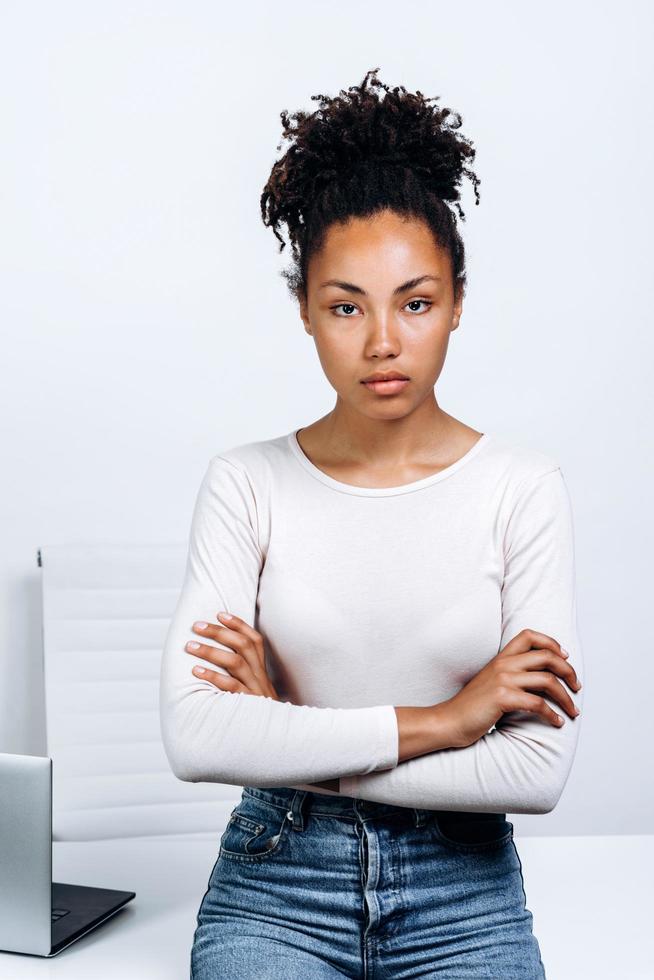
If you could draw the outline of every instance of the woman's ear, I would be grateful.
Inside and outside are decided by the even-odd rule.
[[[306,332],[311,336],[311,330],[308,312],[308,305],[306,299],[300,299],[299,302],[300,315]]]
[[[452,330],[456,329],[459,325],[460,319],[462,314],[463,296],[463,287],[459,284],[455,292],[455,301],[453,311]]]

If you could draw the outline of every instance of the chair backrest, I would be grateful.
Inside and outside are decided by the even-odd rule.
[[[39,552],[42,575],[43,623],[47,750],[53,761],[53,840],[73,840],[178,834],[206,837],[219,836],[241,790],[227,784],[182,782],[172,774],[161,740],[159,718],[159,670],[165,637],[182,584],[187,553],[186,545],[88,545],[44,545]]]

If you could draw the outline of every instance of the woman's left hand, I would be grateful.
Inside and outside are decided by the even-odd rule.
[[[221,690],[267,696],[277,701],[281,701],[267,674],[262,636],[240,618],[232,615],[228,620],[230,627],[197,622],[192,626],[193,631],[205,638],[211,638],[231,648],[234,652],[224,651],[208,644],[198,644],[198,649],[190,649],[191,640],[186,646],[186,652],[228,670],[231,676],[227,676],[219,672],[197,666],[193,666],[193,673],[200,678],[208,680]],[[306,785],[326,788],[335,793],[339,792],[339,778]],[[218,619],[226,619],[225,613],[218,613]]]
[[[194,656],[227,670],[229,675],[211,669],[194,666],[193,673],[200,678],[208,680],[221,690],[270,697],[276,701],[280,700],[268,676],[265,665],[264,643],[262,635],[237,616],[219,612],[216,617],[230,625],[197,622],[192,625],[193,632],[206,639],[212,639],[231,649],[226,651],[209,644],[197,644],[197,649],[192,649],[192,640],[186,646],[186,651]]]

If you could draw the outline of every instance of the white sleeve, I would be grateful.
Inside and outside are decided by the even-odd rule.
[[[546,813],[555,807],[564,789],[576,751],[582,714],[573,719],[543,692],[547,703],[564,718],[563,726],[555,727],[530,711],[505,712],[492,730],[467,747],[444,749],[402,762],[390,772],[356,775],[340,780],[340,794],[381,802],[417,808],[487,812]],[[504,540],[504,572],[502,588],[502,626],[500,650],[525,627],[537,630],[555,638],[567,652],[582,686],[580,693],[573,692],[562,677],[558,679],[575,704],[583,712],[584,666],[577,628],[573,522],[571,503],[562,472],[559,467],[526,482],[507,521]]]
[[[172,771],[180,780],[266,787],[311,783],[354,773],[387,769],[398,764],[399,740],[397,718],[393,705],[346,708],[308,706],[276,701],[269,697],[222,691],[191,673],[193,665],[207,666],[205,661],[185,651],[186,642],[200,639],[191,627],[196,620],[216,623],[218,611],[232,612],[253,627],[260,572],[264,561],[258,538],[256,501],[247,475],[237,464],[218,455],[211,459],[199,490],[192,518],[186,568],[182,589],[165,639],[160,674],[160,727],[164,748]],[[209,644],[225,650],[227,646],[208,640]]]

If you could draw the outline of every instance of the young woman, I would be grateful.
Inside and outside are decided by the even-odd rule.
[[[508,812],[542,814],[553,810],[569,776],[578,740],[582,655],[577,632],[572,511],[560,465],[550,457],[470,426],[443,411],[434,394],[452,332],[459,326],[465,284],[464,249],[449,202],[458,205],[461,175],[480,181],[465,165],[476,151],[457,131],[462,118],[431,99],[380,83],[374,68],[359,85],[321,101],[315,113],[280,114],[290,146],[273,167],[261,200],[263,221],[274,229],[287,224],[295,265],[284,273],[337,401],[327,416],[276,438],[240,445],[211,458],[194,508],[185,579],[164,649],[161,680],[162,736],[171,767],[180,779],[242,786],[242,798],[230,815],[198,914],[190,962],[193,980],[252,978],[540,978],[545,975]]]

